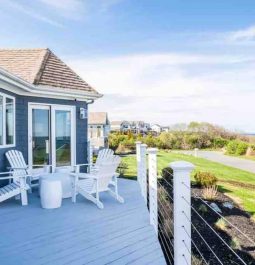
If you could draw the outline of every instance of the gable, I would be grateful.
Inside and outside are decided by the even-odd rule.
[[[91,93],[99,96],[99,93],[80,77],[69,67],[62,61],[52,52],[48,49],[0,49],[0,67],[12,74],[36,86],[41,87],[45,87],[65,89],[71,90],[70,89],[82,91]]]

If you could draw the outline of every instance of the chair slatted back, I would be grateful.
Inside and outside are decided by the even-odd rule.
[[[111,181],[114,174],[115,174],[118,167],[120,163],[121,159],[119,156],[112,156],[111,160],[101,163],[101,164],[97,173],[96,174],[97,178],[98,176],[98,188],[99,192],[108,190],[108,187]]]
[[[110,149],[106,148],[105,149],[101,149],[98,154],[98,155],[95,165],[96,167],[100,166],[100,164],[106,161],[106,162],[111,158],[114,156],[114,151]]]
[[[13,182],[15,183],[19,183],[19,177],[21,176],[25,176],[28,174],[27,170],[27,166],[23,156],[22,152],[21,152],[17,150],[11,150],[5,153],[6,156],[10,165],[13,170]]]

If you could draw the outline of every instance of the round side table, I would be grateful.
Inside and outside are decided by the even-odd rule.
[[[62,201],[62,187],[61,180],[57,178],[53,178],[45,177],[42,176],[40,179],[40,192],[41,202],[42,208],[49,209],[53,209],[61,207]]]

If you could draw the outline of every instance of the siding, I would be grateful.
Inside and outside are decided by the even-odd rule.
[[[39,103],[56,104],[65,105],[69,105],[76,106],[76,163],[87,163],[87,119],[83,119],[83,120],[79,118],[79,108],[81,107],[87,109],[87,105],[85,102],[66,100],[55,99],[34,97],[22,96],[16,95],[0,88],[0,92],[10,95],[14,96],[16,99],[16,149],[20,150],[23,154],[26,161],[28,163],[28,102]],[[6,171],[6,166],[8,166],[5,156],[5,152],[13,148],[0,148],[0,171]]]

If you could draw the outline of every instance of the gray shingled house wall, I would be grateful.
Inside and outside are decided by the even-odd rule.
[[[81,107],[87,109],[87,105],[85,102],[66,100],[54,99],[34,97],[22,96],[17,95],[9,92],[0,88],[0,92],[14,96],[16,99],[16,149],[21,150],[27,163],[28,161],[28,102],[39,103],[58,104],[65,105],[69,105],[76,106],[76,128],[77,126],[76,135],[76,163],[86,163],[87,161],[87,125],[87,119],[79,119],[79,108]],[[14,148],[0,148],[0,171],[5,171],[8,164],[4,155],[6,151]]]

